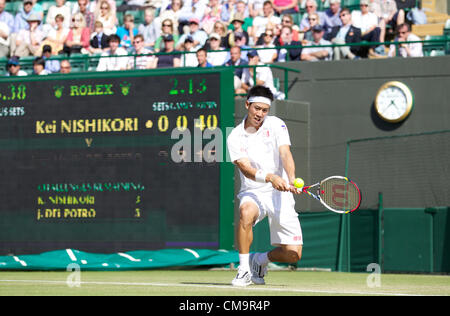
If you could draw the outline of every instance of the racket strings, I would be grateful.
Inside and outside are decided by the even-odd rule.
[[[360,194],[358,189],[353,183],[348,181],[344,179],[337,178],[333,178],[325,181],[321,183],[320,190],[321,197],[324,203],[334,209],[344,211],[352,211],[358,207],[360,202]]]

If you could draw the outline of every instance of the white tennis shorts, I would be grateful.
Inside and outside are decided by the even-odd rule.
[[[302,231],[298,217],[298,213],[294,210],[295,201],[292,194],[293,193],[274,190],[267,192],[261,192],[247,191],[239,193],[237,197],[240,199],[240,206],[247,202],[252,202],[259,208],[259,216],[255,223],[255,225],[267,216],[269,222],[271,242],[272,246],[287,245],[303,245]]]

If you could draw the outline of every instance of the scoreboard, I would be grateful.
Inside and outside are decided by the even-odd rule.
[[[225,150],[226,128],[234,125],[233,75],[230,69],[221,68],[205,70],[169,70],[76,74],[65,76],[28,77],[0,79],[0,254],[26,254],[67,248],[103,253],[135,250],[189,247],[198,248],[231,248],[233,236],[233,202],[234,186],[232,165],[225,162]]]

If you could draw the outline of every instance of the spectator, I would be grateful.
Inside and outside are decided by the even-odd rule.
[[[97,67],[97,71],[112,71],[125,70],[127,66],[127,52],[124,48],[120,47],[120,38],[116,34],[112,34],[109,38],[109,49],[100,56],[102,56]],[[124,55],[126,57],[120,57]]]
[[[275,12],[279,15],[291,14],[295,14],[299,12],[298,5],[298,0],[273,0],[274,8]]]
[[[294,48],[283,48],[278,51],[278,56],[277,61],[283,62],[288,61],[300,60],[301,54],[302,53],[301,42],[293,40],[292,28],[288,26],[284,26],[281,31],[280,37],[284,44],[279,46],[298,46]]]
[[[249,25],[250,27],[253,19],[249,17],[249,11],[245,1],[243,0],[238,0],[237,2],[234,0],[229,0],[222,5],[221,18],[222,21],[230,25],[235,15],[238,14],[242,15],[244,18],[244,23],[243,28],[246,32]]]
[[[213,65],[209,63],[207,57],[207,53],[206,49],[202,48],[200,48],[196,53],[196,55],[198,63],[198,67],[203,67],[201,68],[209,67],[213,67]]]
[[[46,18],[46,23],[50,25],[51,25],[55,30],[57,26],[56,23],[56,16],[58,15],[62,15],[63,17],[64,24],[64,28],[69,28],[70,26],[71,16],[71,12],[70,7],[65,5],[66,1],[67,0],[55,0],[55,5],[50,6]]]
[[[246,43],[249,43],[249,36],[247,32],[243,30],[244,18],[241,14],[235,14],[235,15],[232,21],[232,24],[234,28],[234,32],[229,32],[225,37],[225,43],[224,47],[226,48],[230,48],[235,45],[235,40],[236,34],[238,34],[243,35],[246,39]]]
[[[135,36],[133,44],[133,50],[130,52],[134,55],[147,55],[145,56],[131,56],[128,61],[128,69],[140,69],[138,70],[156,68],[156,57],[153,55],[148,55],[153,52],[145,48],[145,43],[144,38],[142,34],[139,34]]]
[[[226,43],[227,29],[225,24],[221,21],[217,21],[214,25],[213,32],[214,33],[218,34],[221,38],[221,44],[219,44],[223,47],[226,47]]]
[[[60,73],[63,74],[67,74],[71,73],[72,68],[71,67],[70,61],[66,59],[65,59],[60,62]]]
[[[98,8],[95,13],[96,21],[98,21],[102,22],[103,28],[103,32],[108,36],[112,34],[116,33],[117,29],[116,26],[118,22],[117,20],[116,13],[112,11],[111,6],[107,0],[103,0],[98,3],[100,5],[96,8]]]
[[[95,3],[88,0],[78,0],[76,4],[74,6],[74,10],[72,11],[72,15],[75,15],[76,13],[80,13],[84,16],[86,23],[86,27],[92,32],[94,32],[95,28]]]
[[[166,19],[164,20],[163,20],[161,28],[162,28],[162,32],[160,36],[157,39],[155,43],[155,51],[157,52],[161,51],[165,49],[164,42],[164,38],[168,35],[172,35],[173,39],[177,42],[179,40],[179,36],[175,34],[174,33],[174,25],[172,20],[170,19]]]
[[[186,53],[181,56],[181,66],[186,67],[197,67],[198,65],[198,61],[195,53],[196,51],[195,47],[194,46],[194,41],[192,37],[191,36],[187,36],[184,43],[183,48],[184,51],[190,53]]]
[[[320,47],[326,45],[331,45],[331,42],[323,39],[324,33],[324,29],[321,25],[317,25],[313,27],[312,32],[313,36],[313,40],[306,43],[306,46],[319,46],[317,47],[307,47],[303,48],[301,56],[301,60],[311,61],[330,60],[332,56],[332,47]]]
[[[323,27],[325,21],[324,12],[318,11],[317,10],[317,4],[316,0],[307,0],[305,6],[306,12],[303,17],[300,23],[300,30],[306,32],[311,27],[308,18],[311,14],[316,13],[318,14],[320,23]]]
[[[263,44],[259,46],[256,47],[260,48],[264,48],[266,49],[258,50],[258,54],[261,62],[268,64],[275,62],[278,56],[277,49],[276,51],[275,46],[273,43],[275,34],[274,33],[273,29],[269,28],[268,28],[263,35]]]
[[[187,32],[183,32],[184,26],[188,24],[191,19],[196,19],[200,22],[203,18],[206,10],[206,1],[202,0],[186,0],[183,5],[182,8],[179,18],[179,28],[180,34],[186,33]]]
[[[33,74],[36,75],[48,75],[49,73],[45,68],[45,62],[44,58],[40,57],[36,57],[36,58],[33,62]]]
[[[213,31],[214,23],[221,20],[221,13],[222,7],[218,0],[209,0],[209,2],[205,10],[205,12],[202,20],[201,21],[201,26],[204,31],[208,34],[209,34]]]
[[[331,32],[331,29],[336,26],[341,26],[342,24],[341,20],[340,20],[339,16],[341,9],[341,0],[330,0],[330,5],[328,9],[326,9],[323,15],[323,25],[325,28],[325,35]]]
[[[42,42],[44,38],[44,35],[39,26],[41,20],[39,14],[33,13],[28,16],[27,21],[29,25],[28,29],[22,28],[17,35],[15,42],[15,47],[12,47],[12,55],[21,57],[33,55],[40,55],[41,53],[40,47]]]
[[[173,54],[162,55],[158,55],[157,58],[157,68],[163,68],[180,67],[181,65],[181,55],[179,54],[174,54],[178,52],[179,51],[175,50],[175,46],[174,39],[172,35],[169,34],[164,36],[164,43],[165,49],[161,52],[167,53],[171,53]]]
[[[17,56],[13,56],[8,60],[7,67],[7,72],[6,76],[27,76],[27,73],[23,70],[20,69],[20,58]]]
[[[404,23],[397,26],[397,36],[394,40],[395,44],[391,44],[389,49],[388,56],[391,57],[399,56],[404,57],[423,57],[422,43],[401,43],[403,42],[416,41],[420,41],[420,38],[416,35],[412,33],[409,24]],[[398,44],[398,55],[396,48]]]
[[[189,32],[182,35],[179,39],[176,46],[178,50],[180,50],[182,45],[183,45],[186,38],[189,35],[193,38],[194,42],[194,46],[196,50],[197,50],[203,46],[204,46],[208,38],[208,36],[206,32],[200,29],[199,24],[199,20],[196,18],[192,18],[189,22]]]
[[[55,16],[55,28],[52,28],[47,35],[47,37],[42,44],[42,46],[47,45],[51,47],[52,51],[52,55],[56,55],[63,51],[64,45],[70,30],[69,28],[64,27],[64,21],[65,19],[63,15],[59,14]]]
[[[6,2],[6,0],[0,0],[0,22],[2,22],[6,23],[11,33],[14,32],[14,19],[13,15],[5,10]]]
[[[253,26],[252,24],[251,31],[249,27],[249,34],[252,38],[252,43],[257,43],[257,40],[265,30],[267,27],[271,27],[275,28],[275,26],[281,23],[281,19],[275,15],[275,10],[274,12],[272,1],[266,0],[263,6],[263,16],[256,16],[253,21]]]
[[[263,16],[263,8],[265,0],[248,0],[248,4],[249,14],[251,18],[254,18],[258,16]]]
[[[55,60],[50,59],[52,55],[52,47],[48,45],[44,45],[42,51],[42,56],[40,56],[44,59],[45,63],[45,67],[44,65],[45,70],[49,73],[58,73],[60,70],[60,63],[59,61],[54,59]]]
[[[223,65],[226,66],[241,66],[246,65],[249,63],[248,62],[242,59],[241,56],[241,50],[239,46],[235,46],[230,49],[230,59]],[[234,71],[234,85],[235,91],[237,91],[242,88],[241,87],[242,83],[241,81],[243,72],[243,68],[235,68]]]
[[[144,12],[144,22],[138,26],[138,33],[144,35],[145,47],[149,49],[153,49],[155,45],[156,39],[160,36],[161,32],[161,27],[154,17],[155,11],[153,8],[147,8]]]
[[[379,19],[380,35],[380,41],[385,43],[386,30],[387,30],[386,26],[389,25],[391,30],[396,30],[397,26],[405,22],[405,13],[403,9],[398,10],[397,5],[395,0],[374,0],[370,5],[369,10],[377,15]]]
[[[284,96],[277,91],[274,86],[273,81],[273,75],[270,67],[260,67],[265,65],[260,61],[259,56],[256,50],[251,50],[248,54],[249,61],[249,65],[254,66],[261,66],[259,67],[249,67],[244,69],[242,79],[242,84],[241,89],[239,89],[237,93],[241,94],[246,93],[250,90],[249,89],[255,85],[261,85],[269,88],[277,99],[284,99]]]
[[[228,55],[228,54],[221,45],[221,39],[220,35],[216,33],[212,33],[209,38],[209,49],[213,51],[207,54],[208,61],[211,65],[216,66],[221,66],[227,61]]]
[[[244,33],[236,33],[234,37],[235,37],[235,46],[237,46],[241,48],[241,58],[245,60],[246,61],[248,61],[247,54],[248,50],[251,48],[248,44],[247,46],[246,38]]]
[[[13,33],[18,33],[23,29],[28,30],[29,26],[28,19],[33,12],[32,11],[33,5],[33,1],[31,0],[24,0],[23,5],[23,6],[16,15],[14,21],[14,28]],[[39,23],[41,21],[40,17],[39,19]]]
[[[103,25],[101,21],[96,21],[95,24],[95,32],[91,35],[89,51],[92,54],[100,54],[105,51],[109,48],[108,37],[105,33],[103,29]]]
[[[138,34],[138,29],[135,27],[133,15],[129,14],[126,14],[124,18],[124,22],[123,26],[118,27],[116,35],[117,34],[121,40],[120,44],[122,48],[128,49],[130,48],[135,36]]]
[[[300,38],[297,25],[294,25],[294,23],[292,15],[288,14],[287,14],[282,17],[280,28],[280,32],[283,26],[288,26],[292,28],[293,38],[294,41],[300,41]],[[280,42],[281,45],[284,45],[282,44],[284,43]]]
[[[350,10],[347,8],[342,8],[340,15],[342,26],[337,26],[333,27],[331,33],[328,34],[326,39],[331,41],[334,44],[342,44],[357,43],[361,42],[361,30],[353,26],[352,23]],[[358,57],[360,47],[352,45],[353,46],[342,46],[334,47],[333,54],[334,59],[338,60],[342,58],[354,59]]]
[[[37,2],[39,1],[37,0],[32,0],[33,5],[32,10],[32,12],[36,13],[40,18],[41,21],[43,21],[44,17],[44,10],[41,4]]]
[[[83,14],[77,12],[72,18],[72,26],[67,36],[66,41],[64,47],[64,52],[69,55],[73,53],[80,53],[84,54],[88,53],[89,46],[90,42],[90,30],[86,26],[86,22]]]
[[[173,34],[183,34],[183,33],[182,29],[179,29],[179,22],[180,16],[182,12],[183,2],[182,0],[172,0],[171,5],[169,10],[162,11],[159,16],[160,20],[164,21],[165,20],[170,19],[172,24],[173,24]]]
[[[351,15],[353,25],[361,30],[361,40],[369,42],[380,42],[380,29],[378,26],[378,17],[373,13],[369,11],[369,0],[360,0],[360,10],[356,10],[352,11],[352,17]],[[367,46],[361,47],[360,55],[364,57],[380,57],[380,55],[375,52],[376,45],[372,46]]]
[[[6,22],[0,21],[0,58],[8,56],[10,52],[10,29]]]
[[[321,25],[320,20],[320,18],[317,12],[315,13],[313,13],[309,14],[308,19],[307,17],[309,24],[309,28],[305,31],[303,39],[305,42],[314,40],[313,39],[313,34],[312,30],[314,26]]]

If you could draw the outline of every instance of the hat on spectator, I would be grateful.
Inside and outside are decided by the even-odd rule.
[[[194,23],[198,25],[200,24],[200,23],[199,19],[194,17],[195,18],[190,18],[189,20],[189,24]]]
[[[163,41],[174,41],[174,39],[172,35],[170,34],[166,34],[165,36],[164,34]]]
[[[189,36],[186,36],[184,43],[189,42],[194,43],[194,39],[191,35],[187,35]]]
[[[31,0],[23,0],[23,4],[29,3],[33,3],[33,1]]]
[[[49,45],[44,45],[42,49],[42,51],[43,53],[48,52],[52,52],[52,47]]]
[[[369,5],[369,0],[360,0],[360,5]]]
[[[211,33],[209,37],[210,39],[214,38],[218,40],[221,40],[221,36],[217,33]]]
[[[313,25],[312,30],[314,32],[320,32],[324,31],[324,28],[319,24],[314,26]],[[360,0],[362,1],[364,0]]]
[[[244,24],[244,17],[242,13],[236,13],[233,18],[231,22],[232,23],[234,23],[235,21],[242,22],[240,23]]]
[[[244,33],[242,32],[236,32],[234,33],[235,39],[241,39],[245,37]]]
[[[330,0],[329,2],[330,4],[337,3],[341,3],[341,0]]]
[[[255,50],[250,50],[247,54],[248,58],[252,58],[256,56],[258,56],[258,52]]]
[[[12,56],[8,61],[7,65],[9,66],[10,65],[16,65],[14,66],[20,65],[20,61],[19,63],[20,58],[17,56]]]
[[[34,21],[41,22],[41,18],[39,14],[34,12],[32,12],[28,17],[26,20],[28,21],[26,22],[32,22]]]

